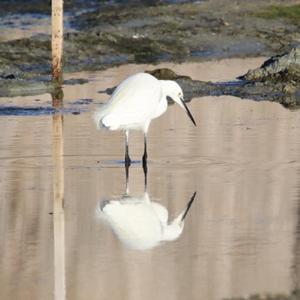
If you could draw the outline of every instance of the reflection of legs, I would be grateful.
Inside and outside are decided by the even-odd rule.
[[[145,166],[143,163],[144,178],[144,190],[146,193],[147,189],[147,163]]]
[[[131,161],[129,155],[129,149],[128,144],[129,136],[129,132],[127,129],[125,132],[126,137],[125,144],[125,166],[128,167],[131,165]]]
[[[125,163],[125,168],[126,182],[126,195],[130,194],[129,193],[129,165],[126,165]]]
[[[144,179],[145,191],[147,190],[147,170],[148,172],[147,163],[147,141],[146,132],[144,135],[144,148],[143,161],[143,165],[144,177],[145,175]]]
[[[147,174],[147,141],[146,132],[144,135],[144,149],[143,160],[142,158],[143,162],[143,165],[144,173]]]

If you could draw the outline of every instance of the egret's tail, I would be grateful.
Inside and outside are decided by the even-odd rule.
[[[93,115],[93,118],[96,124],[98,130],[99,129],[104,128],[106,127],[104,123],[103,125],[103,119],[107,114],[108,113],[106,105],[105,105],[99,109],[96,110]]]
[[[103,117],[101,121],[102,125],[102,127],[107,128],[110,130],[115,130],[119,129],[120,125],[120,121],[117,115],[110,113],[109,113]]]
[[[114,114],[110,112],[109,107],[107,107],[106,105],[100,109],[96,110],[93,117],[98,129],[105,128],[110,130],[114,130],[118,129],[120,125],[120,121],[117,115]]]

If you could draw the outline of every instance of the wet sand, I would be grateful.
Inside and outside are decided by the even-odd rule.
[[[97,92],[113,85],[144,66],[129,65],[100,72],[71,75],[93,79],[87,84],[64,88],[66,107],[74,105],[74,101],[81,99],[94,99],[92,104],[79,106],[85,108],[79,115],[5,116],[0,118],[1,135],[0,140],[0,254],[0,299],[151,299],[219,299],[256,294],[287,294],[299,286],[299,192],[300,112],[287,110],[277,103],[242,100],[232,97],[206,97],[194,100],[188,104],[198,124],[196,129],[178,106],[172,105],[163,116],[152,122],[149,133],[149,158],[148,191],[150,199],[165,207],[172,219],[180,212],[195,191],[197,196],[185,223],[183,233],[176,241],[164,243],[146,251],[129,250],[117,237],[109,226],[100,221],[97,214],[98,201],[121,197],[125,191],[125,171],[122,163],[124,138],[121,132],[97,131],[92,120],[93,109],[109,97]],[[206,64],[172,66],[177,72],[192,76],[194,70],[203,76],[202,80],[218,80],[231,79],[250,65],[261,63],[257,61],[222,61],[210,67]],[[129,138],[132,158],[139,161],[130,168],[130,195],[137,196],[143,195],[144,179],[140,159],[143,150],[142,135],[136,132]],[[36,105],[49,106],[51,102],[50,94],[31,97],[3,99],[13,105]]]

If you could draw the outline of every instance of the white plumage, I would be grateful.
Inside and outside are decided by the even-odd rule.
[[[98,129],[105,127],[110,130],[117,130],[121,129],[126,131],[126,151],[125,160],[130,166],[130,160],[128,152],[128,138],[129,130],[141,130],[144,132],[145,140],[145,150],[143,160],[145,162],[147,157],[146,148],[146,136],[151,120],[159,116],[165,112],[168,105],[167,98],[170,97],[184,109],[195,125],[195,122],[192,116],[183,100],[183,93],[181,88],[175,81],[163,80],[159,80],[147,73],[139,73],[129,77],[118,85],[107,104],[103,105],[100,109],[95,112],[94,117]]]
[[[172,241],[177,239],[182,233],[184,225],[184,219],[195,197],[196,193],[195,193],[185,208],[172,222],[168,223],[168,212],[166,208],[158,203],[151,201],[147,192],[146,191],[142,197],[132,197],[127,195],[120,199],[101,202],[99,205],[98,216],[108,224],[121,242],[125,244],[129,249],[142,250],[150,249],[165,241]]]
[[[159,81],[149,74],[143,73],[139,73],[128,78],[121,83],[116,89],[112,95],[108,103],[102,108],[96,112],[95,117],[98,128],[105,127],[111,130],[122,129],[136,129],[147,130],[146,126],[149,124],[153,116],[159,113],[158,110],[160,101],[163,102],[162,97],[162,90]]]

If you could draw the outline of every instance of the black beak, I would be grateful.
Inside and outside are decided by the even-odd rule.
[[[188,212],[189,211],[192,204],[195,198],[196,194],[196,192],[194,192],[194,193],[187,205],[186,209],[182,217],[181,221],[185,221],[184,220]]]
[[[197,126],[195,121],[185,102],[183,99],[184,98],[180,98],[181,101],[186,111],[186,112],[190,119],[193,123],[196,127]]]

